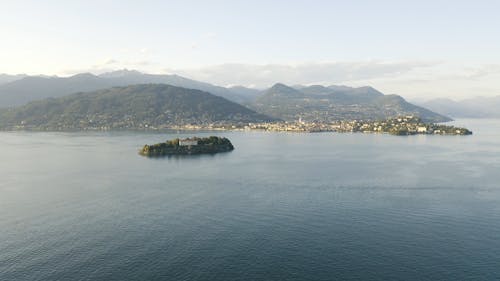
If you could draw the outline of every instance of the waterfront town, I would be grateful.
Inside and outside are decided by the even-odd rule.
[[[185,122],[181,124],[176,124],[173,122],[160,125],[153,125],[147,122],[96,122],[91,120],[88,122],[79,122],[76,127],[73,123],[69,125],[62,124],[42,126],[32,126],[21,123],[20,125],[9,127],[6,129],[15,130],[58,131],[70,131],[79,130],[83,131],[142,130],[152,131],[173,130],[184,130],[188,131],[195,130],[222,131],[256,131],[313,133],[320,132],[357,133],[383,133],[395,135],[414,135],[418,134],[449,135],[469,135],[473,133],[470,130],[441,123],[431,123],[422,121],[419,117],[410,115],[382,120],[341,120],[329,122],[321,121],[304,121],[300,119],[295,121],[283,121],[254,123],[236,122],[198,122]]]
[[[327,123],[325,122],[306,122],[301,120],[290,122],[272,122],[239,124],[220,124],[175,126],[171,129],[186,130],[253,130],[283,132],[305,132],[309,133],[320,132],[359,133],[385,133],[395,135],[410,135],[423,134],[446,135],[469,135],[473,133],[469,130],[464,128],[441,124],[423,122],[419,117],[409,115],[380,121],[342,120]]]

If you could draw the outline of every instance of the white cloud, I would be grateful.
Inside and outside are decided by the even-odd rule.
[[[112,58],[107,58],[109,59],[106,59],[101,62],[94,64],[91,68],[97,69],[109,67],[112,67],[116,65],[119,65],[119,61],[116,60]]]
[[[356,86],[363,85],[371,85],[381,90],[385,93],[395,93],[413,99],[418,99],[422,100],[446,97],[458,100],[479,96],[495,96],[500,95],[500,87],[497,82],[500,80],[500,64],[475,65],[445,62],[428,67],[417,68],[410,71],[399,75],[382,77],[376,77],[369,79],[350,81],[346,83]]]
[[[154,63],[148,60],[140,60],[142,59],[134,60],[125,60],[121,61],[109,58],[111,59],[106,59],[87,67],[83,67],[71,69],[67,69],[60,72],[61,76],[66,76],[81,73],[87,73],[99,74],[113,71],[121,69],[131,69],[146,72],[150,71],[153,66],[154,68]]]
[[[267,88],[278,82],[293,85],[301,84],[305,85],[320,84],[325,85],[372,86],[387,94],[398,94],[411,99],[428,99],[440,97],[449,97],[457,99],[462,99],[477,96],[489,96],[500,95],[500,86],[497,81],[500,81],[500,64],[467,64],[463,63],[438,61],[365,61],[343,62],[315,62],[288,64],[246,64],[236,63],[215,65],[196,68],[167,69],[162,65],[147,59],[138,58],[133,60],[125,60],[106,59],[89,67],[64,71],[63,75],[71,75],[83,72],[89,72],[97,74],[125,68],[150,73],[163,73],[176,74],[197,80],[222,86],[233,85],[240,85],[253,88]]]
[[[400,75],[420,67],[427,67],[435,65],[435,62],[418,62],[414,61],[402,62],[390,62],[368,61],[366,62],[333,62],[315,63],[289,64],[267,64],[263,65],[243,64],[224,64],[211,66],[195,69],[166,69],[167,72],[174,73],[209,82],[221,85],[235,84],[244,85],[252,85],[263,88],[270,86],[276,82],[280,82],[288,84],[330,84],[341,83],[347,81],[377,78],[394,75]]]
[[[320,84],[324,85],[341,84],[352,86],[363,86],[370,85],[388,94],[397,94],[414,99],[428,99],[438,97],[450,97],[458,99],[476,96],[491,96],[500,94],[500,87],[497,82],[500,78],[500,64],[474,65],[441,61],[413,61],[368,61],[346,62],[315,62],[292,64],[225,64],[189,69],[164,69],[169,73],[174,73],[191,78],[223,86],[228,85],[240,85],[258,88],[265,88],[279,82],[291,85],[301,84],[305,85]]]

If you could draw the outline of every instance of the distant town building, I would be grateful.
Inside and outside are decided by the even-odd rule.
[[[419,133],[426,133],[427,131],[427,127],[423,126],[419,127],[417,129],[418,134]]]

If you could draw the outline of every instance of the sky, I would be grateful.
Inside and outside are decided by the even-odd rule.
[[[100,73],[125,68],[151,73],[173,73],[223,86],[238,85],[259,88],[268,87],[277,82],[289,84],[342,84],[352,86],[371,85],[388,94],[399,94],[414,100],[441,97],[460,99],[476,96],[500,96],[500,0],[448,1],[442,0],[400,1],[335,1],[306,0],[230,1],[191,0],[177,1],[123,1],[100,0],[44,1],[0,0],[0,73],[15,74],[22,73],[67,76],[82,72]]]

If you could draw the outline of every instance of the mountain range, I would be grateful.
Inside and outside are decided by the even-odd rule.
[[[445,115],[457,118],[500,118],[500,96],[496,96],[494,97],[479,97],[456,101],[449,99],[435,99],[419,103],[420,105]]]
[[[4,74],[0,74],[0,85],[12,82],[26,77],[28,76],[24,74],[12,75]]]
[[[83,73],[68,77],[27,76],[20,79],[16,79],[8,83],[0,83],[0,107],[9,107],[22,105],[32,101],[52,97],[59,97],[78,92],[87,92],[120,86],[126,86],[138,84],[166,84],[180,87],[205,91],[239,103],[247,102],[250,98],[245,94],[241,94],[237,91],[230,91],[229,89],[193,80],[176,75],[147,74],[132,70],[121,70],[98,75]]]
[[[356,119],[371,120],[383,119],[403,115],[417,115],[426,121],[439,122],[452,120],[447,117],[410,103],[398,95],[385,95],[371,87],[363,87],[355,88],[335,85],[327,86],[316,85],[310,86],[297,85],[292,87],[279,83],[268,89],[264,90],[253,89],[240,86],[225,88],[175,75],[147,74],[132,70],[121,70],[98,75],[83,73],[68,77],[46,76],[3,76],[8,82],[0,83],[0,108],[10,108],[21,107],[12,111],[28,113],[28,109],[34,110],[55,103],[59,106],[72,104],[71,108],[78,107],[74,104],[91,102],[85,99],[63,100],[56,99],[76,93],[91,92],[91,96],[98,100],[110,102],[106,99],[100,100],[100,96],[108,92],[104,90],[116,87],[126,87],[125,92],[132,95],[134,90],[138,91],[138,95],[144,92],[144,85],[138,88],[128,88],[129,86],[145,84],[159,84],[188,89],[197,90],[223,98],[234,107],[236,111],[242,111],[242,106],[264,115],[277,119],[292,121],[300,119],[307,121],[319,121],[350,120]],[[127,95],[116,95],[108,96],[121,100]],[[166,102],[170,98],[166,97],[156,102]],[[72,112],[68,109],[63,112],[68,116]],[[83,114],[83,111],[75,111],[74,115]],[[255,116],[247,120],[261,120]],[[187,100],[185,105],[192,104]],[[205,113],[200,112],[200,117]]]
[[[79,93],[57,98],[52,98],[31,102],[23,106],[14,108],[8,108],[0,110],[0,128],[25,128],[51,130],[96,129],[136,129],[152,127],[157,128],[185,125],[206,125],[216,123],[242,123],[275,121],[276,119],[255,112],[241,105],[203,91],[178,87],[162,84],[143,84],[130,86],[113,88],[84,93]]]
[[[417,115],[425,121],[438,122],[450,121],[451,119],[443,115],[438,114],[426,109],[407,102],[401,97],[397,95],[385,95],[371,87],[365,87],[353,88],[345,86],[329,86],[327,87],[319,85],[309,86],[298,86],[292,87],[278,83],[260,95],[250,107],[259,112],[278,118],[285,120],[296,120],[328,122],[338,120],[352,120],[356,119],[369,120],[378,120],[403,115]]]

